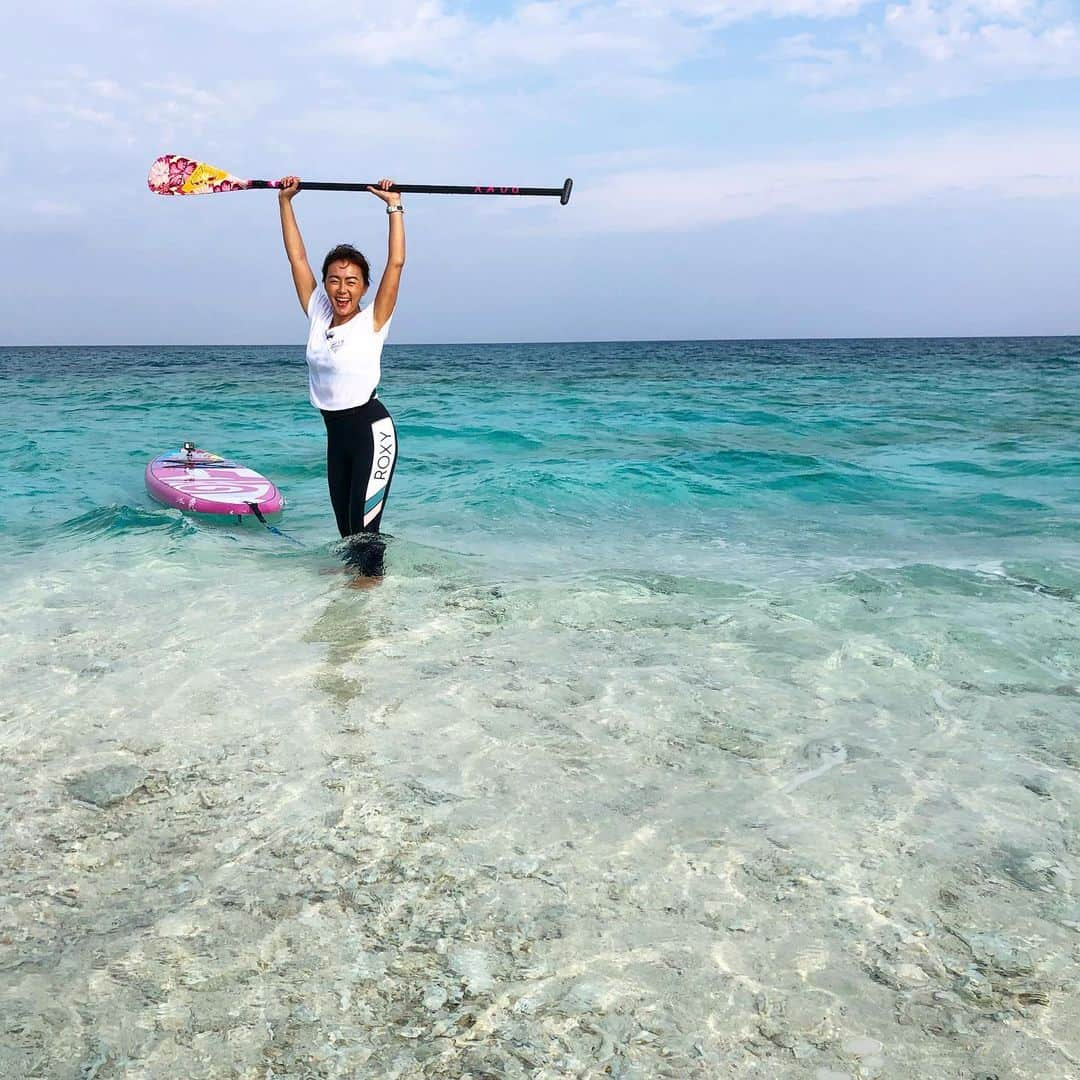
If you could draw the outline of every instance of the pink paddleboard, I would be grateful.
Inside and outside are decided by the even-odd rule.
[[[254,513],[267,514],[279,512],[284,507],[284,498],[271,481],[255,471],[186,443],[184,448],[159,455],[146,468],[145,481],[148,492],[157,501],[182,510],[213,514],[244,515]]]

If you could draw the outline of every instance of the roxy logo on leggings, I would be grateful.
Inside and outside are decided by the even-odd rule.
[[[385,430],[378,431],[380,444],[376,449],[373,476],[375,480],[387,480],[390,468],[394,459],[394,449],[393,430]]]

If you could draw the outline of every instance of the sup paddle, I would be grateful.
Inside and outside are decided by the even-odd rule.
[[[152,192],[162,195],[183,195],[226,192],[240,190],[280,188],[280,181],[241,179],[211,165],[176,155],[164,155],[155,161],[149,170],[148,185]],[[489,184],[453,185],[394,184],[389,190],[402,193],[435,194],[544,196],[558,197],[563,206],[570,200],[572,181],[568,177],[561,188],[537,188]],[[302,181],[300,190],[349,191],[364,191],[379,184]]]

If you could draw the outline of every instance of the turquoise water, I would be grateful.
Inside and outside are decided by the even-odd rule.
[[[1075,1022],[1080,915],[1080,339],[389,346],[380,394],[398,423],[401,459],[386,512],[387,578],[374,590],[348,588],[326,495],[322,421],[308,404],[301,348],[0,349],[4,423],[0,432],[0,786],[5,843],[0,963],[10,981],[0,1041],[2,1075],[186,1076],[809,1076],[1070,1075],[1080,1058]],[[150,502],[141,475],[151,456],[188,438],[274,478],[289,500],[279,524],[302,548],[255,526],[194,520]]]

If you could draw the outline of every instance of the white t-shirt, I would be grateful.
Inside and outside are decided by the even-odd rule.
[[[332,306],[324,288],[319,285],[312,293],[308,306],[310,324],[306,355],[309,372],[309,396],[313,406],[325,410],[342,410],[365,404],[372,396],[380,380],[382,348],[387,336],[391,320],[387,321],[377,333],[374,329],[373,305],[369,305],[342,326],[332,327]]]

